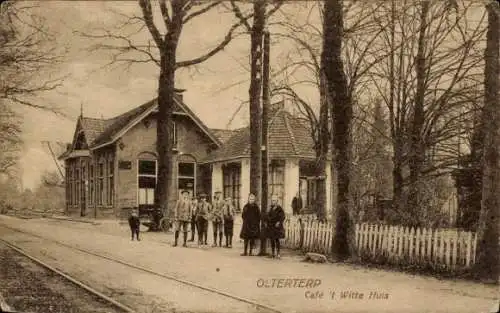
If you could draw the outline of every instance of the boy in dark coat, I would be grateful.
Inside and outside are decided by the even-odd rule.
[[[248,203],[244,206],[242,214],[243,223],[240,235],[240,238],[244,240],[244,253],[241,254],[242,256],[251,255],[255,244],[255,239],[258,239],[260,236],[260,210],[258,206],[255,202],[255,195],[250,194],[248,199]],[[247,253],[249,244],[250,244],[250,249],[249,254]]]
[[[193,197],[191,201],[191,223],[190,221],[191,227],[191,239],[188,241],[193,242],[194,240],[194,239],[196,231],[196,216],[198,208],[198,199],[195,197]]]
[[[283,224],[285,219],[285,214],[283,209],[278,203],[278,198],[276,195],[272,195],[271,202],[271,206],[268,212],[267,217],[267,235],[271,242],[272,258],[280,258],[280,239],[285,238],[285,232]],[[277,254],[274,254],[276,250]]]
[[[131,215],[128,220],[131,231],[132,238],[132,242],[134,239],[134,233],[135,235],[137,240],[140,241],[139,235],[140,229],[140,220],[138,216],[138,214],[136,210],[131,211]]]

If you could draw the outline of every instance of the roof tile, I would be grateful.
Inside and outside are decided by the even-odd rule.
[[[268,142],[268,152],[270,158],[291,158],[295,157],[315,159],[314,144],[309,127],[298,118],[293,116],[288,112],[281,110],[270,121],[269,125]],[[212,152],[204,161],[211,162],[221,160],[227,160],[239,157],[249,157],[250,153],[250,131],[248,126],[235,132],[232,137],[225,141],[223,147]]]

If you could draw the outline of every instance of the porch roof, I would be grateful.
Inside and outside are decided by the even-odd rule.
[[[268,133],[268,154],[269,158],[276,158],[285,159],[289,158],[310,159],[315,159],[314,143],[310,128],[305,121],[296,117],[284,110],[279,110],[270,121]],[[215,150],[202,161],[204,163],[211,163],[219,161],[225,161],[231,159],[245,157],[250,157],[250,130],[248,126],[235,131],[233,135],[226,141],[220,149]]]

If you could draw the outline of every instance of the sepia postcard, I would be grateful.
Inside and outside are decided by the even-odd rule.
[[[352,313],[409,312],[500,313],[500,73],[500,8],[497,0],[338,0],[308,1],[278,0],[222,0],[0,1],[0,312],[62,313],[121,312],[154,313],[186,312]]]

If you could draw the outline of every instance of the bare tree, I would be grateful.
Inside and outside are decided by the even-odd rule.
[[[329,122],[330,115],[326,84],[324,73],[321,73],[321,58],[323,31],[320,25],[316,25],[317,17],[323,18],[322,5],[313,2],[309,7],[306,21],[298,20],[295,15],[287,16],[285,20],[278,22],[282,32],[275,33],[275,36],[293,41],[295,48],[286,60],[283,67],[287,69],[287,76],[281,84],[275,86],[274,92],[291,98],[298,107],[299,114],[303,116],[310,126],[312,137],[314,139],[316,156],[316,175],[318,179],[317,193],[316,197],[319,217],[325,217],[326,205],[326,189],[324,177],[326,176],[326,165],[331,133]],[[370,45],[383,33],[373,19],[373,14],[379,10],[381,3],[377,2],[371,3],[365,2],[361,3],[351,3],[343,7],[345,30],[343,34],[344,45],[342,47],[342,53],[348,85],[348,90],[352,98],[361,98],[364,92],[362,88],[366,80],[366,74],[377,62],[381,62],[385,58],[380,54],[375,58],[370,58]],[[310,85],[317,90],[319,97],[319,105],[311,102],[299,94],[295,87],[302,87],[306,85]],[[364,121],[363,126],[369,127],[370,123]],[[354,118],[358,119],[355,113]]]
[[[60,109],[52,104],[47,104],[40,101],[39,97],[42,93],[53,90],[60,86],[64,78],[53,79],[48,75],[62,60],[63,56],[62,49],[51,44],[53,36],[44,25],[44,19],[35,13],[36,5],[31,3],[17,2],[3,2],[0,7],[0,173],[11,177],[15,176],[15,171],[18,161],[22,145],[21,134],[22,119],[17,110],[20,106],[46,110],[56,113],[61,114]]]
[[[417,225],[422,222],[419,210],[424,206],[421,195],[429,179],[450,172],[450,166],[456,164],[458,152],[456,142],[457,134],[463,133],[460,126],[462,120],[472,113],[471,107],[476,100],[474,96],[481,79],[477,68],[482,64],[482,57],[478,49],[484,34],[483,15],[478,22],[468,23],[468,15],[475,4],[468,2],[423,2],[418,7],[411,3],[394,1],[386,5],[386,12],[390,12],[390,27],[386,28],[385,18],[378,18],[384,31],[380,41],[373,42],[374,46],[381,45],[389,55],[385,62],[377,63],[370,73],[371,80],[368,84],[385,102],[389,112],[390,130],[393,146],[393,175],[394,203],[404,222]],[[404,193],[406,185],[409,193]]]
[[[246,29],[250,34],[250,86],[249,90],[250,122],[250,192],[256,196],[261,207],[262,214],[265,215],[267,208],[267,194],[263,196],[262,191],[267,191],[267,172],[263,175],[263,170],[268,168],[267,164],[262,165],[262,141],[267,142],[267,138],[263,141],[262,135],[267,136],[267,129],[263,131],[263,125],[267,128],[268,121],[261,120],[267,117],[268,106],[264,108],[266,114],[262,115],[261,102],[261,97],[263,97],[263,106],[269,105],[270,96],[269,91],[269,86],[263,86],[263,83],[268,83],[270,78],[268,72],[264,73],[263,60],[263,53],[264,35],[266,31],[268,18],[274,14],[282,5],[283,1],[278,1],[268,9],[268,0],[257,0],[253,2],[253,20],[252,25],[245,21],[242,8],[234,1],[230,2],[232,10],[237,18],[246,25]],[[261,238],[259,255],[266,255],[266,239],[263,230]],[[267,79],[263,82],[263,77],[265,73]],[[267,163],[267,155],[265,155],[265,160]],[[266,225],[262,223],[263,228]]]
[[[20,118],[5,101],[0,100],[0,170],[0,174],[6,175],[11,178],[15,173],[14,169],[18,162],[22,143],[21,136]]]
[[[95,39],[103,39],[104,41],[93,46],[92,49],[106,49],[113,52],[113,58],[109,64],[124,64],[129,67],[134,64],[151,62],[159,66],[158,105],[157,146],[158,158],[158,177],[155,198],[155,203],[164,209],[168,209],[172,174],[172,152],[173,148],[172,116],[175,105],[174,101],[175,87],[175,74],[178,69],[194,66],[207,60],[221,51],[230,43],[239,27],[247,22],[251,14],[243,16],[231,26],[224,37],[214,48],[195,58],[181,61],[177,61],[177,50],[184,26],[193,20],[222,5],[222,1],[215,1],[209,2],[190,0],[160,0],[156,8],[150,0],[138,0],[142,15],[138,16],[124,16],[125,22],[117,27],[118,31],[124,27],[135,27],[135,30],[127,34],[118,34],[108,30],[104,30],[99,34],[80,33],[85,37]],[[134,42],[134,36],[140,33],[145,27],[152,37],[152,41],[142,44]],[[154,17],[159,10],[161,21],[155,21]],[[159,30],[165,28],[164,34]]]
[[[486,64],[484,73],[485,77],[484,112],[484,121],[485,139],[483,159],[483,184],[481,213],[478,230],[479,242],[476,269],[479,278],[487,282],[499,283],[500,269],[499,217],[500,205],[500,170],[499,166],[500,156],[499,152],[500,140],[500,102],[499,98],[500,48],[500,9],[497,2],[492,1],[487,5],[488,17],[487,43],[484,56]]]
[[[44,20],[41,16],[34,13],[35,4],[23,2],[3,2],[0,9],[0,99],[5,101],[33,108],[47,110],[60,114],[62,109],[51,104],[41,103],[37,97],[42,93],[56,89],[62,84],[64,77],[51,78],[47,73],[63,60],[64,48],[50,45],[54,38],[44,25]]]

